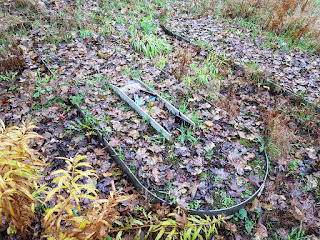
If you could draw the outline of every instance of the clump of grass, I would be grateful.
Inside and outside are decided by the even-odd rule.
[[[157,59],[156,63],[156,67],[157,66],[162,70],[163,70],[168,62],[168,57],[163,55],[162,55]]]
[[[145,35],[136,37],[133,38],[131,43],[134,49],[140,52],[143,52],[146,56],[147,57],[152,59],[153,58],[159,55],[162,51],[168,52],[172,50],[171,46],[168,43],[165,39],[157,37],[156,35],[150,34],[149,35]]]
[[[186,71],[188,74],[183,76],[183,80],[186,85],[193,87],[205,87],[211,91],[215,91],[220,88],[224,79],[228,77],[230,73],[230,69],[227,63],[227,59],[224,59],[223,56],[217,55],[211,52],[204,61],[200,64],[190,64],[190,69],[191,69],[190,73]],[[181,67],[185,67],[184,65]]]
[[[165,38],[160,37],[156,35],[156,30],[157,24],[153,20],[151,15],[133,22],[133,24],[129,27],[129,31],[131,35],[131,39],[130,41],[133,48],[137,51],[142,52],[149,58],[153,58],[159,55],[163,52],[168,52],[172,51],[172,48]]]

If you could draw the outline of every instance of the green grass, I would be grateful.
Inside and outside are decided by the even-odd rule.
[[[177,142],[178,142],[184,145],[188,142],[192,144],[190,145],[196,145],[198,142],[198,140],[195,135],[194,131],[190,128],[186,129],[179,129],[180,133],[180,134],[177,138]]]
[[[131,44],[133,48],[137,51],[142,52],[144,53],[146,57],[151,58],[151,59],[159,55],[163,52],[168,52],[172,51],[172,48],[170,44],[163,38],[159,38],[158,36],[150,34],[151,35],[136,36],[131,40]]]

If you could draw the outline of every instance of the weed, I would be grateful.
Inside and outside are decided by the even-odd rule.
[[[239,142],[240,144],[247,148],[249,148],[251,145],[249,140],[245,139],[240,139]]]
[[[224,2],[222,10],[224,15],[234,18],[240,17],[240,19],[245,19],[247,27],[252,28],[252,23],[256,24],[267,30],[274,32],[280,36],[278,37],[274,36],[268,40],[271,42],[276,39],[286,43],[288,48],[296,46],[309,49],[311,51],[320,51],[319,38],[319,13],[316,1],[312,0],[305,0],[301,1],[295,0],[285,0],[281,1],[271,0],[264,0],[260,1],[254,0],[247,1],[239,0],[228,0]]]
[[[85,129],[86,131],[86,129],[83,125],[79,119],[78,119],[74,121],[71,121],[69,125],[67,127],[68,130],[67,131],[68,133],[79,132],[80,132]]]
[[[299,227],[297,227],[293,228],[291,232],[285,239],[288,240],[304,240],[311,239],[309,238],[313,236],[306,236],[305,233],[304,228],[303,230],[302,222]],[[278,233],[275,233],[274,236],[276,240],[281,240],[283,239],[276,234]]]
[[[160,56],[157,61],[156,63],[156,67],[157,66],[162,70],[163,70],[168,62],[168,57],[163,55],[160,55]]]
[[[152,140],[157,144],[161,144],[163,145],[165,144],[167,140],[163,134],[159,133],[159,134],[153,137],[152,136]],[[170,157],[169,158],[170,160]]]
[[[135,166],[131,163],[128,164],[130,171],[134,174],[138,173],[137,172],[137,170]],[[121,156],[119,152],[118,155],[123,161],[125,159],[122,159],[122,154],[121,152]]]
[[[213,53],[210,53],[205,60],[205,61],[198,65],[196,64],[191,64],[190,69],[192,70],[192,74],[183,76],[183,80],[186,85],[190,86],[207,87],[211,86],[213,92],[221,87],[221,81],[225,76],[229,75],[229,70],[232,71],[227,67],[227,63],[228,59],[223,55],[219,56]]]
[[[196,145],[198,141],[198,140],[195,136],[194,132],[193,131],[191,126],[190,128],[186,129],[179,129],[180,133],[180,134],[177,139],[178,142],[184,145],[185,143],[189,142],[193,145]]]
[[[239,212],[235,213],[234,218],[232,218],[236,221],[238,221],[238,219],[244,220],[245,222],[245,228],[247,232],[247,233],[251,233],[253,228],[254,228],[255,223],[249,218],[246,210],[244,209],[240,209]]]
[[[36,91],[33,95],[32,97],[35,98],[41,97],[39,96],[45,93],[45,89],[44,91],[41,87],[37,87],[35,89]]]
[[[264,77],[262,73],[259,69],[259,65],[255,62],[254,61],[250,61],[250,62],[246,64],[245,69],[245,76],[247,80],[252,82],[258,86],[259,87],[263,86],[264,84]]]
[[[271,113],[267,114],[265,118],[268,126],[268,130],[267,133],[269,137],[268,151],[271,157],[278,159],[278,161],[282,164],[286,164],[286,157],[291,151],[291,143],[299,138],[295,135],[295,134],[294,130],[290,129],[287,125],[285,125],[283,119],[282,121],[282,116],[277,113],[269,112]]]
[[[206,151],[205,156],[205,158],[209,159],[210,160],[211,160],[213,155],[214,155],[214,149],[210,149],[209,151]]]
[[[251,195],[252,197],[252,193],[251,190],[247,188],[245,192],[246,193],[241,193],[240,196],[241,198],[246,199],[250,197]]]
[[[226,196],[226,192],[222,191],[224,192],[221,192],[221,203],[222,207],[226,207],[225,208],[235,205],[235,203],[231,198]]]
[[[81,29],[79,33],[79,37],[83,39],[87,38],[89,39],[94,35],[92,31],[93,30],[87,29]]]
[[[191,53],[189,49],[187,48],[180,48],[176,51],[176,55],[179,61],[177,62],[179,63],[177,67],[175,68],[174,73],[177,79],[178,78],[185,78],[185,76],[189,76],[189,67],[192,61],[191,60]],[[183,81],[187,82],[186,80]]]
[[[127,218],[122,222],[116,221],[117,226],[109,232],[116,233],[115,239],[121,239],[124,232],[131,232],[134,228],[137,233],[134,237],[139,240],[143,232],[147,233],[143,236],[146,239],[150,238],[153,239],[161,239],[164,235],[166,239],[196,239],[203,235],[205,239],[209,239],[212,234],[217,232],[217,227],[224,223],[224,218],[220,216],[216,217],[209,217],[207,216],[202,218],[196,215],[187,215],[182,211],[178,209],[175,212],[167,214],[166,218],[159,219],[153,214],[151,212],[147,213],[143,208],[139,207],[140,208],[136,208],[138,212],[136,218]]]
[[[208,50],[211,50],[211,46],[209,42],[198,40],[196,40],[195,43],[196,46],[204,47]]]
[[[189,203],[189,208],[192,209],[197,209],[201,206],[200,205],[199,201],[194,199],[193,201]]]
[[[85,97],[84,95],[80,94],[74,96],[70,96],[70,100],[72,104],[78,105],[82,105],[83,101],[83,100]]]
[[[0,79],[7,81],[14,81],[16,76],[18,73],[19,72],[7,72],[3,75],[0,75]]]
[[[179,111],[184,114],[187,114],[191,111],[188,110],[188,105],[190,104],[186,103],[183,103],[185,104],[180,104],[179,107]]]
[[[107,233],[113,222],[119,219],[119,214],[117,210],[118,203],[124,202],[133,199],[135,196],[119,196],[116,192],[113,183],[111,192],[108,199],[98,199],[97,189],[86,183],[86,179],[97,178],[97,176],[91,165],[83,160],[87,157],[76,155],[74,159],[61,158],[67,162],[67,170],[60,169],[50,174],[56,176],[51,182],[55,185],[46,197],[45,202],[55,199],[56,201],[54,207],[47,209],[44,214],[43,225],[46,230],[46,237],[51,237],[51,239],[80,239],[105,239]],[[90,208],[83,209],[82,203],[84,200],[91,201]]]
[[[103,25],[102,26],[98,28],[98,34],[102,36],[107,37],[111,35],[115,31],[114,27],[109,21],[105,21]]]
[[[199,126],[203,124],[203,121],[199,119],[199,116],[196,111],[193,111],[190,119],[194,122],[196,126]]]
[[[23,55],[23,50],[14,43],[11,48],[4,48],[5,50],[5,52],[1,53],[0,51],[0,72],[11,70],[15,71],[23,68],[25,64],[25,61]]]
[[[145,34],[155,34],[156,32],[156,28],[157,24],[154,22],[153,21],[152,16],[150,15],[147,17],[142,19],[142,21],[140,23],[141,29],[142,27],[142,32]]]
[[[117,151],[117,155],[118,155],[120,159],[124,160],[125,159],[124,156],[122,147],[120,146],[121,147],[117,147],[118,153]]]

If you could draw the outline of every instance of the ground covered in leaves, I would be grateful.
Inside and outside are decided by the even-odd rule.
[[[17,55],[16,47],[23,50],[23,60],[13,62],[1,54],[0,69],[0,119],[8,125],[18,125],[22,122],[31,122],[39,127],[38,132],[46,138],[34,143],[33,147],[39,150],[51,165],[44,170],[45,182],[52,182],[51,172],[66,167],[65,161],[56,157],[73,157],[77,154],[85,155],[99,177],[91,179],[89,185],[98,189],[100,198],[107,198],[114,182],[117,191],[140,196],[134,200],[121,205],[118,210],[123,218],[137,214],[137,205],[153,211],[159,218],[172,211],[176,205],[189,209],[210,210],[231,207],[247,199],[261,186],[265,173],[265,149],[269,157],[269,173],[263,193],[243,210],[227,220],[210,239],[284,239],[300,226],[312,240],[320,236],[320,193],[319,189],[320,173],[320,119],[315,107],[320,104],[320,57],[299,49],[286,49],[286,43],[273,42],[248,23],[222,19],[217,16],[199,17],[188,4],[177,2],[143,1],[133,4],[122,1],[42,1],[38,7],[11,0],[2,2],[0,19],[9,19],[3,27],[3,46],[11,44],[11,56]],[[128,96],[141,105],[145,111],[174,137],[169,141],[151,127],[147,119],[141,117],[110,88],[110,84],[121,88],[134,79],[139,79],[165,99],[194,122],[195,126],[191,126],[176,116],[172,115],[164,105],[144,89],[128,89]],[[130,169],[149,190],[174,206],[151,205],[147,197],[137,191],[129,179],[105,151],[93,130],[98,127],[109,143]],[[35,223],[32,239],[38,239],[42,230],[40,223]],[[296,94],[300,99],[282,95],[282,87]],[[71,103],[79,105],[86,117],[81,117]],[[270,80],[278,84],[278,89],[272,89],[265,83]],[[173,36],[165,32],[163,26],[182,37]],[[12,239],[19,236],[8,236],[3,232],[3,238]],[[302,104],[302,99],[309,101],[312,106]],[[124,234],[123,239],[131,239],[129,235]],[[8,50],[4,46],[0,52]]]

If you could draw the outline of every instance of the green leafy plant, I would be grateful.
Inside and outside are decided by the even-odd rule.
[[[189,208],[192,209],[198,209],[200,206],[200,204],[198,200],[194,199],[193,201],[189,203]]]
[[[18,73],[18,71],[12,73],[10,72],[11,73],[7,72],[5,73],[7,74],[1,75],[0,74],[0,79],[7,81],[14,81],[15,78]]]
[[[138,214],[136,218],[126,218],[124,222],[116,221],[116,225],[110,232],[116,233],[115,239],[120,240],[124,232],[135,231],[135,239],[140,239],[143,229],[145,234],[144,236],[145,240],[149,238],[158,240],[162,238],[175,240],[176,239],[209,239],[212,234],[218,232],[217,227],[222,225],[225,222],[223,217],[220,216],[216,217],[207,217],[202,218],[196,215],[188,215],[179,208],[172,213],[167,214],[166,218],[159,219],[157,216],[152,214],[152,212],[147,213],[142,207],[137,208]]]
[[[33,98],[37,98],[41,96],[40,95],[45,93],[45,89],[44,91],[41,87],[37,87],[35,88],[36,92],[33,94]]]
[[[303,228],[302,223],[301,223],[299,227],[296,227],[292,229],[290,233],[285,239],[288,240],[304,240],[311,239],[309,238],[313,236],[311,236],[307,235],[307,237]],[[276,232],[274,235],[274,236],[276,240],[281,240],[284,238],[279,237]]]
[[[248,233],[251,233],[254,226],[255,225],[253,221],[249,218],[246,210],[244,209],[240,209],[239,212],[235,213],[235,217],[234,218],[237,222],[237,219],[240,219],[245,221],[245,228]]]
[[[199,119],[199,115],[195,112],[197,111],[193,111],[190,119],[194,122],[196,126],[199,126],[203,124],[203,121]]]
[[[165,144],[167,140],[163,134],[161,133],[158,134],[153,137],[152,136],[152,140],[157,144],[161,144],[163,145]]]
[[[170,44],[166,41],[166,39],[155,35],[155,26],[156,26],[151,19],[147,18],[148,19],[143,19],[140,23],[140,25],[142,29],[141,33],[138,32],[136,25],[139,23],[135,21],[129,28],[129,31],[131,35],[131,38],[130,42],[133,48],[137,51],[142,52],[149,58],[154,58],[154,57],[159,55],[162,51],[168,52],[172,50],[172,48]]]
[[[233,205],[235,205],[235,203],[231,198],[226,196],[226,192],[222,192],[221,195],[221,203],[223,207],[229,207]]]
[[[160,56],[157,61],[156,64],[161,70],[163,70],[168,62],[168,57],[166,56],[160,55]]]
[[[71,95],[70,100],[72,104],[81,105],[82,102],[85,97],[84,95],[78,94],[79,95],[72,96]]]

